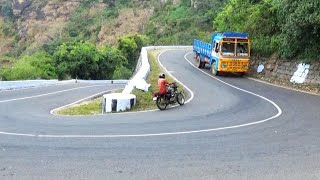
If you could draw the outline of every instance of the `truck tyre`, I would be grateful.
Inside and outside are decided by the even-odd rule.
[[[198,68],[202,68],[203,64],[203,62],[201,62],[200,57],[201,56],[197,56],[197,57],[196,61],[197,65]]]
[[[201,68],[205,68],[205,61],[204,63],[203,61],[202,66]]]
[[[219,75],[218,74],[218,70],[216,68],[216,62],[214,61],[211,66],[210,71],[213,76]]]
[[[198,59],[196,58],[200,55],[196,52],[195,51],[194,56],[195,61]]]

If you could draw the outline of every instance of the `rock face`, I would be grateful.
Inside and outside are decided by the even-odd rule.
[[[31,49],[38,48],[56,38],[60,35],[68,20],[72,13],[75,11],[79,4],[79,2],[75,0],[63,1],[54,1],[54,0],[46,2],[44,1],[40,3],[38,2],[27,0],[15,0],[15,4],[14,9],[15,13],[20,17],[17,22],[18,32],[20,38],[20,42],[27,42],[31,43],[27,49]]]
[[[107,22],[102,23],[101,29],[98,35],[98,43],[99,45],[110,44],[115,44],[117,41],[117,39],[124,35],[128,34],[137,33],[143,33],[144,29],[144,23],[147,22],[150,17],[152,13],[145,9],[146,10],[138,10],[134,11],[129,9],[125,10],[122,10],[119,12],[119,16],[115,19],[113,23]]]
[[[172,0],[172,3],[175,5],[180,3],[182,1],[180,0]],[[167,3],[169,1],[167,0],[160,0],[160,3],[163,4]]]
[[[11,0],[12,8],[15,18],[15,28],[11,28],[18,36],[14,37],[20,42],[13,42],[26,47],[26,50],[31,52],[36,49],[61,37],[68,32],[65,29],[69,22],[70,18],[78,9],[78,8],[84,0]],[[144,25],[149,19],[152,13],[149,8],[145,9],[133,8],[129,8],[124,10],[119,10],[119,15],[113,22],[102,19],[99,26],[90,27],[94,32],[97,31],[97,42],[100,46],[106,43],[113,44],[117,42],[117,38],[126,34],[141,33],[144,31]],[[116,2],[116,0],[107,1],[103,0],[93,1],[89,6],[88,15],[92,17],[99,16]],[[136,1],[142,6],[148,1]],[[8,2],[8,0],[0,0],[1,4]],[[181,0],[174,0],[174,3],[179,3]],[[0,44],[0,49],[4,46]],[[163,0],[161,1],[165,2],[168,0]],[[12,40],[12,47],[14,47]],[[1,22],[1,16],[0,18],[0,24]]]
[[[18,16],[22,15],[26,8],[27,8],[32,4],[31,0],[13,0],[12,4],[13,12],[16,17],[20,17]]]

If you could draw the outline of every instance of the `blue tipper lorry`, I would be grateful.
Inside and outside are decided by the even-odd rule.
[[[226,32],[222,33],[216,33],[212,35],[211,43],[204,42],[194,38],[193,46],[194,56],[198,68],[203,68],[207,65],[211,66],[210,67],[210,71],[212,75],[217,75],[221,72],[228,72],[239,73],[241,76],[245,73],[249,71],[250,63],[250,41],[247,33],[233,32]]]

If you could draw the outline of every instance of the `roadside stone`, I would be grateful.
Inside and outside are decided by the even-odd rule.
[[[269,70],[265,70],[265,74],[267,77],[271,76],[271,71]]]
[[[313,79],[309,82],[312,83],[317,83],[317,80],[315,79]]]
[[[276,72],[272,72],[271,75],[272,77],[276,77],[277,75],[277,73]]]
[[[291,63],[292,62],[285,62],[284,61],[283,66],[290,67]]]
[[[307,79],[303,82],[307,83],[311,83],[312,80],[311,79]]]
[[[314,79],[315,77],[315,75],[313,74],[308,74],[308,79]]]

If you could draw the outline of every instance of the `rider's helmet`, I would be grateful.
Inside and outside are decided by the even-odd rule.
[[[160,73],[159,76],[159,78],[161,78],[165,79],[165,74],[164,73]]]

